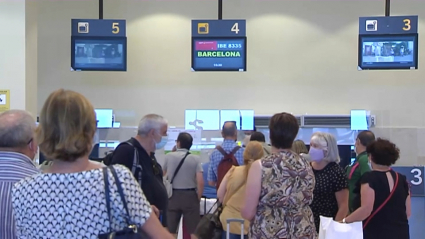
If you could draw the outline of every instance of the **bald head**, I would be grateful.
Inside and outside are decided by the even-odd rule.
[[[236,140],[237,136],[237,130],[236,123],[231,121],[228,121],[224,123],[222,130],[222,134],[223,138],[228,139]]]
[[[9,149],[25,147],[33,137],[36,126],[34,118],[27,112],[22,110],[10,110],[0,114],[0,148],[11,148]]]

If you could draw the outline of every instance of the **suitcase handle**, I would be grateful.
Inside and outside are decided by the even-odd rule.
[[[234,219],[230,218],[232,219],[227,219],[226,221],[228,224],[234,222],[244,223],[244,219]]]
[[[227,239],[229,238],[230,234],[230,223],[234,222],[238,222],[241,223],[241,238],[244,238],[244,224],[245,220],[243,219],[229,218],[231,219],[226,219],[227,225],[227,229],[226,233]]]

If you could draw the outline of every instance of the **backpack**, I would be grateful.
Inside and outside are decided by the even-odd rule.
[[[217,180],[216,187],[218,191],[218,189],[222,181],[226,174],[231,168],[233,166],[239,166],[237,159],[235,157],[235,153],[241,148],[240,146],[236,146],[230,153],[226,153],[226,152],[221,146],[217,146],[216,148],[223,156],[223,157],[218,166],[217,171]]]

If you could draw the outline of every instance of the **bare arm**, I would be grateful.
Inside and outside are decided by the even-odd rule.
[[[196,175],[197,187],[198,199],[200,200],[203,194],[204,188],[204,183],[203,172],[201,171],[202,172],[197,172]]]
[[[153,212],[147,220],[142,226],[141,229],[148,234],[150,238],[155,239],[174,239],[174,237],[163,227]]]
[[[220,185],[218,190],[217,191],[217,196],[218,200],[222,203],[224,202],[224,198],[227,190],[227,184],[229,176],[230,169],[229,172],[227,172]]]
[[[409,194],[406,199],[406,210],[407,218],[410,218],[411,214],[411,198]]]
[[[348,203],[349,193],[348,189],[344,189],[335,193],[338,205],[338,211],[335,217],[335,218],[336,221],[340,221],[347,216],[349,211],[348,207]]]
[[[361,206],[355,211],[346,218],[346,222],[349,223],[353,222],[362,221],[366,219],[371,213],[372,212],[375,198],[375,193],[373,189],[366,183],[361,185]]]
[[[248,175],[246,186],[245,198],[243,207],[241,213],[242,217],[247,220],[251,221],[254,217],[257,211],[257,207],[259,202],[261,191],[261,186],[262,166],[261,161],[257,160],[252,164],[250,169]]]

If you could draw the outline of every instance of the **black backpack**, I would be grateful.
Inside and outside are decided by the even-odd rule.
[[[91,160],[103,163],[104,164],[107,166],[110,166],[112,162],[113,152],[115,151],[110,151],[106,153],[105,157],[102,158],[98,158],[90,157],[90,161]]]

